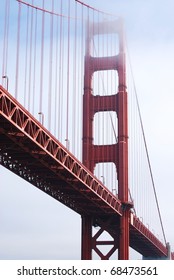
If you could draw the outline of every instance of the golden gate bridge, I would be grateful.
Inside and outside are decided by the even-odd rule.
[[[79,214],[82,218],[82,241],[81,252],[82,259],[93,259],[94,252],[100,259],[108,259],[116,255],[120,259],[129,259],[129,246],[146,258],[159,259],[163,258],[170,259],[174,258],[166,239],[146,143],[141,115],[136,92],[132,79],[127,86],[126,76],[129,66],[126,60],[126,47],[123,22],[121,18],[98,10],[80,1],[41,1],[16,1],[15,5],[19,15],[15,18],[11,16],[11,1],[7,0],[4,6],[4,35],[2,45],[2,84],[0,88],[0,159],[1,165]],[[100,239],[106,231],[110,238]],[[157,231],[157,236],[151,229],[154,224]],[[16,36],[12,36],[13,30],[16,23]],[[109,248],[104,254],[101,247]]]

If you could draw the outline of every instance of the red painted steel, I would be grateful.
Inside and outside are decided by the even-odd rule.
[[[122,203],[123,207],[123,214],[120,220],[120,234],[119,245],[118,258],[121,260],[125,260],[129,259],[129,221],[130,209],[133,205],[129,204],[129,197],[128,192],[129,188],[128,183],[128,106],[127,102],[126,81],[126,71],[125,58],[124,41],[123,24],[120,24],[119,33],[119,48],[120,52],[119,56],[118,79],[119,77],[118,94],[118,106],[117,110],[118,124],[118,165],[117,169],[118,175],[118,196]]]
[[[2,135],[6,135],[12,142],[16,142],[24,151],[29,153],[34,158],[38,161],[37,164],[43,163],[51,172],[67,183],[78,196],[78,192],[85,198],[88,194],[89,201],[88,203],[93,204],[91,211],[98,206],[99,208],[103,209],[102,212],[107,213],[107,211],[115,213],[116,211],[119,216],[122,213],[120,201],[80,162],[57,140],[35,119],[4,89],[0,85],[0,96],[1,104],[0,102],[1,118],[1,126],[0,130]],[[79,200],[79,209],[75,210],[80,213],[86,212],[86,210],[82,208],[84,202]],[[11,123],[11,125],[4,125],[7,121]],[[17,127],[16,131],[13,126],[13,125]],[[49,162],[47,159],[49,154]]]
[[[97,221],[100,228],[95,236],[89,239],[88,232],[92,232],[93,223],[88,223],[89,219],[89,215],[83,216],[82,244],[89,244],[82,247],[82,259],[90,259],[93,250],[99,255],[101,259],[108,259],[118,248],[118,258],[122,260],[129,259],[129,245],[134,248],[139,252],[143,250],[144,256],[149,256],[152,249],[154,256],[158,256],[167,255],[167,248],[140,222],[138,218],[133,215],[130,210],[133,205],[129,202],[128,193],[128,111],[126,85],[126,74],[123,26],[121,20],[113,22],[104,22],[88,25],[86,44],[84,87],[83,106],[83,163],[92,173],[96,164],[100,162],[113,162],[116,166],[118,182],[118,197],[122,204],[122,215],[119,219],[115,220],[115,226],[114,231],[111,231],[111,226],[103,221]],[[93,121],[95,113],[102,111],[116,111],[118,120],[118,143],[110,145],[93,145]],[[118,72],[118,93],[108,96],[93,96],[92,80],[94,73],[103,70],[114,70]],[[111,57],[91,57],[91,45],[94,35],[99,35],[107,33],[117,33],[119,37],[119,54]],[[107,241],[98,242],[96,236],[99,236],[105,230],[114,238],[108,243],[114,247],[105,255],[98,249],[97,245],[107,245]],[[158,248],[158,253],[153,247],[155,243]],[[84,229],[84,224],[89,225]],[[132,223],[130,218],[132,217]]]
[[[126,76],[123,30],[121,20],[113,22],[105,21],[88,25],[86,45],[84,89],[83,124],[83,164],[78,160],[15,99],[0,85],[0,164],[27,181],[31,184],[65,205],[81,215],[82,221],[82,259],[92,259],[92,254],[93,250],[101,259],[109,259],[118,248],[118,259],[129,259],[129,246],[147,258],[167,258],[169,254],[169,246],[164,245],[135,215],[131,210],[132,205],[128,199],[128,134]],[[107,145],[93,145],[93,119],[95,114],[102,111],[105,112],[116,112],[118,120],[118,143]],[[108,71],[113,70],[118,73],[118,93],[108,96],[94,96],[91,81],[95,72],[100,71]],[[109,33],[117,34],[119,39],[119,51],[118,55],[105,57],[92,57],[91,52],[92,41],[95,36]],[[117,172],[118,184],[118,198],[111,192],[95,177],[93,173],[95,165],[101,162],[111,162],[115,164]],[[46,10],[27,3],[21,0],[16,0],[20,3],[49,14],[68,18],[68,26],[70,23],[69,19],[78,19],[72,17]],[[105,255],[102,251],[101,246],[112,246]],[[99,12],[100,11],[77,0],[75,0],[93,11]],[[101,239],[102,236],[106,231],[110,237],[110,240]],[[20,30],[20,8],[19,6],[18,30]],[[18,40],[17,53],[19,53],[19,43],[20,32],[18,32]],[[171,259],[174,259],[174,253],[171,253]],[[91,16],[88,10],[88,21]],[[18,79],[16,79],[16,87],[17,89]],[[95,234],[93,234],[93,227],[95,227]],[[19,60],[17,56],[17,69]],[[94,12],[92,17],[94,20]]]
[[[167,257],[168,251],[166,246],[155,236],[154,235],[132,212],[130,215],[130,246],[135,249],[135,250],[141,254],[142,250],[143,250],[143,256],[145,257],[149,257],[158,258]],[[152,246],[156,245],[156,248]],[[153,255],[152,253],[151,249],[152,251],[153,249]]]
[[[129,259],[129,213],[130,209],[127,205],[131,206],[128,201],[128,131],[127,108],[126,78],[125,67],[124,39],[123,36],[122,23],[120,19],[119,20],[112,22],[99,23],[88,26],[86,45],[85,68],[84,87],[83,110],[83,162],[93,173],[96,163],[103,162],[113,162],[116,166],[118,181],[118,195],[123,207],[123,214],[120,218],[119,233],[119,243],[118,248],[119,254],[119,259]],[[93,121],[95,113],[101,111],[112,111],[117,113],[118,123],[118,143],[111,145],[93,145]],[[118,72],[118,93],[110,96],[93,96],[92,79],[94,72],[102,70],[114,70]],[[94,35],[99,35],[107,33],[114,33],[118,34],[119,40],[119,53],[117,56],[107,57],[91,57],[91,42],[93,39]]]
[[[92,223],[93,225],[92,217],[89,215],[82,215],[82,242],[81,251],[82,259],[89,260],[93,259],[92,258],[92,249],[91,251],[92,245]]]
[[[92,218],[86,226],[90,232],[91,228],[91,223],[94,226],[100,226],[99,231],[88,241],[93,243],[88,252],[90,255],[92,249],[98,253],[103,258],[109,258],[118,247],[118,238],[119,234],[118,230],[119,218],[122,214],[121,202],[106,188],[102,184],[85,166],[81,163],[57,140],[24,108],[0,85],[0,162],[3,166],[54,198],[83,216]],[[130,228],[130,246],[144,256],[148,256],[167,257],[167,249],[141,222],[137,217],[132,214],[129,218]],[[114,241],[109,241],[113,246],[106,256],[100,252],[98,245],[106,245],[110,243],[98,241],[98,237],[105,230],[109,233]],[[174,255],[172,252],[172,257],[174,260]]]

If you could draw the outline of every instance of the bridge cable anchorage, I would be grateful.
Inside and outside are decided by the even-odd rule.
[[[133,71],[133,70],[129,53],[128,46],[126,43],[128,58],[130,66],[131,74],[133,82],[134,91],[135,95],[135,98],[137,106],[140,122],[143,138],[146,154],[149,168],[152,184],[155,197],[157,207],[160,220],[161,228],[162,228],[163,236],[165,243],[165,245],[167,245],[167,241],[166,238],[163,224],[162,219],[160,208],[157,195],[155,184],[153,176],[152,167],[150,162],[150,158],[148,150],[147,143],[145,135],[144,125],[143,124],[141,112],[139,103],[137,91],[136,87],[135,82]]]

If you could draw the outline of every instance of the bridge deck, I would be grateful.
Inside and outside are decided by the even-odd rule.
[[[62,203],[69,207],[81,215],[85,214],[92,215],[97,220],[111,220],[109,230],[114,231],[118,236],[118,228],[119,218],[122,214],[122,206],[120,200],[113,194],[80,162],[24,108],[0,85],[0,163],[5,167]],[[163,257],[167,256],[167,249],[140,221],[135,215],[130,214],[130,246],[144,256],[152,256]]]

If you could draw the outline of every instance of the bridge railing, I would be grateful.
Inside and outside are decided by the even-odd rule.
[[[142,243],[146,244],[147,248],[149,247],[147,246],[154,247],[152,246],[159,248],[157,249],[161,251],[161,256],[166,256],[167,258],[168,252],[166,245],[161,242],[151,231],[147,228],[137,216],[132,213],[131,214],[130,218],[130,222],[131,228],[132,228],[136,229],[136,235],[140,237],[140,241],[142,241]],[[141,249],[141,244],[140,247]]]

